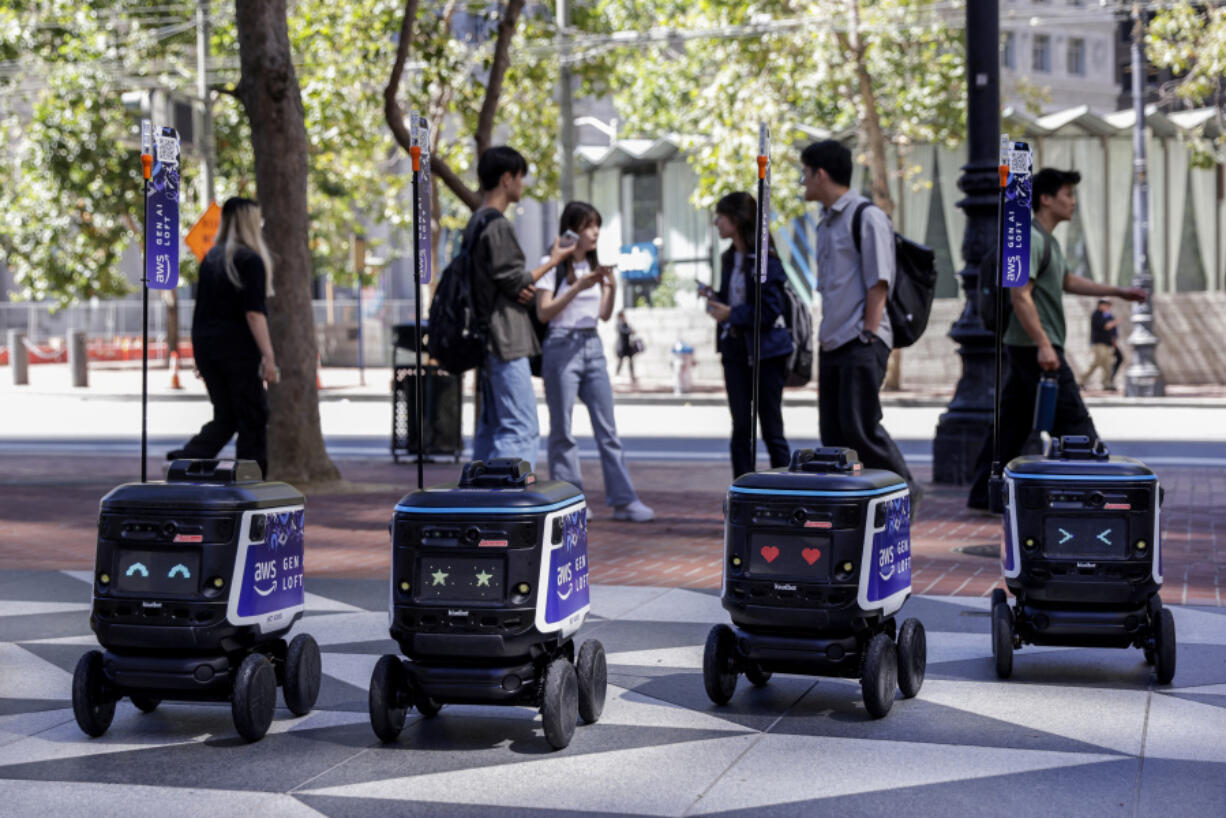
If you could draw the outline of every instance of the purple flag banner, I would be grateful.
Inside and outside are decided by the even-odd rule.
[[[430,130],[427,118],[415,112],[411,116],[410,126],[413,142],[421,148],[419,183],[418,187],[418,207],[419,221],[414,227],[420,251],[417,264],[421,283],[426,284],[430,282],[432,277],[432,217],[431,212],[432,190],[432,182],[430,170]]]
[[[146,222],[145,277],[148,287],[161,290],[172,290],[178,285],[180,234],[179,236],[180,140],[177,130],[164,126],[153,138],[153,164],[151,176],[146,188],[145,213]]]
[[[1002,286],[1013,288],[1024,286],[1029,280],[1032,188],[1032,171],[1033,155],[1026,143],[1018,142],[1009,153],[1009,173],[1005,194],[1000,273]]]

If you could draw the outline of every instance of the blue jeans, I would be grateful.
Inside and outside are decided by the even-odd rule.
[[[505,362],[495,354],[490,352],[480,373],[481,412],[477,419],[475,436],[473,442],[473,459],[516,458],[534,464],[539,447],[539,427],[529,359],[525,357]]]
[[[612,391],[601,341],[595,330],[551,329],[543,345],[542,374],[550,417],[550,430],[548,438],[548,456],[551,479],[565,481],[582,489],[578,444],[572,432],[571,419],[576,397],[587,406],[600,456],[607,504],[618,508],[637,500],[626,466],[622,446],[616,432]]]

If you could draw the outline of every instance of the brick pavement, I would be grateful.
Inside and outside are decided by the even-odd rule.
[[[593,581],[602,584],[634,584],[696,588],[718,588],[722,555],[721,505],[730,474],[723,463],[670,464],[635,462],[630,468],[640,494],[657,511],[658,519],[649,525],[615,522],[602,502],[600,470],[596,462],[583,463],[593,512],[590,535]],[[132,459],[86,456],[6,456],[0,483],[0,570],[92,569],[97,502],[113,485],[130,480],[137,470]],[[411,488],[415,478],[413,467],[370,460],[346,460],[339,463],[347,480],[344,484],[307,488],[308,569],[313,576],[368,578],[385,576],[389,566],[388,522],[396,501]],[[1164,599],[1173,603],[1223,606],[1226,552],[1217,542],[1218,531],[1226,532],[1226,474],[1217,469],[1165,468],[1158,470],[1168,493],[1163,512],[1166,580]],[[930,485],[914,534],[913,583],[916,593],[947,595],[985,595],[1001,581],[996,558],[957,550],[971,546],[990,547],[999,541],[999,520],[965,510],[963,489]],[[427,483],[454,480],[458,468],[449,463],[427,466]],[[915,469],[921,482],[929,478],[928,468]]]

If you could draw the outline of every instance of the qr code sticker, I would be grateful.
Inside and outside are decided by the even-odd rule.
[[[1015,150],[1010,150],[1009,159],[1009,169],[1011,174],[1028,175],[1031,171],[1031,153],[1027,150]]]
[[[178,140],[172,137],[158,136],[155,138],[158,161],[167,164],[173,164],[178,162],[179,156],[179,147]]]

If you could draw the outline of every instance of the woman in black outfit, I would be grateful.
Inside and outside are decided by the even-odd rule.
[[[756,223],[756,201],[749,193],[737,192],[723,197],[716,205],[715,225],[721,238],[731,239],[732,244],[721,256],[720,288],[708,297],[707,311],[717,322],[717,349],[721,356],[732,422],[730,448],[734,478],[754,470],[755,454],[750,449],[752,427],[751,406],[753,379],[753,351],[755,300],[755,274],[754,235]],[[789,464],[790,454],[782,418],[782,393],[793,340],[782,315],[787,302],[784,290],[786,276],[771,239],[769,246],[766,281],[762,285],[760,328],[761,358],[757,375],[759,392],[758,416],[762,437],[769,453],[771,468]]]
[[[629,370],[632,384],[637,384],[633,358],[640,351],[635,346],[634,332],[625,315],[625,310],[620,310],[617,315],[617,326],[618,338],[616,351],[618,360],[615,374],[620,375],[623,363],[629,361]]]
[[[273,295],[271,258],[261,233],[261,214],[256,201],[237,197],[225,201],[216,242],[201,264],[193,317],[192,336],[196,369],[205,383],[214,412],[212,420],[180,450],[169,452],[167,458],[214,458],[237,431],[237,458],[255,460],[267,474],[267,425],[269,412],[264,383],[275,383],[279,377],[267,323],[267,298]]]

